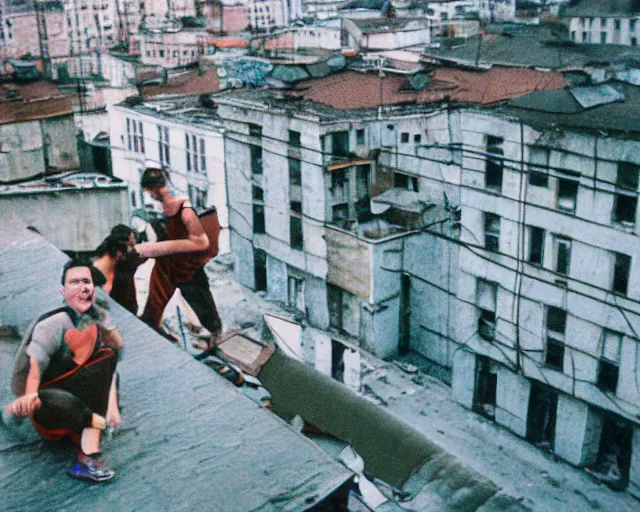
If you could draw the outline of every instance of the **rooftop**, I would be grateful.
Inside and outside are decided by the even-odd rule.
[[[128,185],[117,178],[109,177],[99,173],[76,171],[71,171],[44,177],[37,178],[10,184],[2,184],[0,181],[0,197],[7,196],[40,193],[58,193],[68,191],[75,191],[91,189],[126,189]]]
[[[214,128],[221,129],[221,124],[218,120],[214,110],[203,106],[199,99],[191,96],[178,98],[148,101],[132,106],[121,104],[122,106],[138,112],[158,118],[178,122],[187,123],[192,126],[196,126],[208,129]]]
[[[637,0],[573,0],[569,5],[562,8],[561,12],[561,16],[566,17],[627,17],[640,15],[640,2]]]
[[[360,19],[350,19],[359,29],[366,33],[379,32],[385,32],[400,31],[408,27],[408,25],[416,23],[427,25],[428,21],[423,18],[406,17],[392,18],[380,17],[382,18]]]
[[[196,69],[192,70],[186,70],[182,73],[168,79],[166,83],[162,83],[145,85],[140,85],[140,89],[142,96],[146,98],[160,96],[177,96],[207,94],[218,92],[220,89],[220,85],[217,72],[214,68],[208,68],[203,70]]]
[[[640,48],[621,45],[605,44],[575,44],[569,40],[565,27],[553,24],[533,26],[526,25],[505,24],[491,27],[483,34],[470,37],[462,41],[458,39],[445,40],[440,48],[427,48],[424,55],[429,60],[436,60],[461,64],[467,66],[486,68],[497,65],[559,70],[568,70],[581,69],[590,64],[597,63],[609,63],[624,57],[640,57]]]
[[[6,82],[0,84],[0,125],[54,117],[73,114],[71,97],[62,93],[55,84],[45,81],[39,81],[33,83],[25,84]]]

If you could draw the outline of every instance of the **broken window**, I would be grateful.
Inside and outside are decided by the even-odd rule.
[[[529,241],[528,262],[536,264],[543,265],[545,234],[545,230],[538,227],[531,226],[528,228],[529,236]]]
[[[419,192],[419,181],[417,177],[395,172],[394,175],[394,188],[398,188],[403,189],[410,191]]]
[[[262,137],[262,127],[259,125],[251,123],[249,123],[249,135],[255,137]]]
[[[493,420],[495,416],[497,384],[497,366],[491,362],[489,358],[482,356],[478,356],[477,361],[475,385],[474,410],[478,413],[488,418]]]
[[[639,166],[625,162],[620,162],[618,165],[616,183],[616,188],[614,197],[613,222],[621,223],[631,226],[635,225],[636,213],[638,200]]]
[[[331,377],[340,382],[344,382],[344,369],[345,371],[344,356],[345,350],[346,348],[344,344],[336,340],[331,339],[332,345]]]
[[[500,223],[500,217],[492,213],[485,212],[484,217],[484,229],[485,249],[491,252],[499,252]]]
[[[556,307],[551,306],[547,306],[546,322],[547,340],[546,347],[545,362],[548,367],[563,372],[565,345],[566,315],[566,311]]]
[[[258,174],[258,175],[263,173],[263,169],[262,148],[261,146],[254,145],[250,145],[251,170],[253,174]]]
[[[364,164],[356,166],[356,203],[355,208],[356,216],[359,222],[364,222],[371,219],[370,194],[370,164]]]
[[[304,280],[296,276],[288,275],[288,304],[292,307],[301,312],[305,313],[304,290]]]
[[[265,251],[258,249],[254,249],[254,266],[255,288],[256,291],[267,291],[267,255]]]
[[[416,144],[420,144],[421,142],[421,134],[415,134],[414,137],[414,143]]]
[[[262,202],[264,199],[264,193],[262,188],[255,185],[253,185],[252,188],[252,197],[254,201],[257,201]]]
[[[557,208],[565,211],[574,212],[576,208],[579,183],[579,176],[578,174],[560,171],[558,181]]]
[[[547,187],[548,185],[549,153],[550,155],[549,149],[540,147],[531,147],[529,151],[529,184],[534,186]]]
[[[289,130],[288,135],[289,133],[289,145],[296,147],[300,147],[301,145],[301,133],[297,131]]]
[[[504,167],[503,157],[504,153],[502,148],[503,142],[503,138],[492,136],[487,136],[486,152],[488,153],[486,162],[485,173],[485,188],[497,192],[501,192],[503,177],[503,165]]]
[[[344,157],[349,157],[349,131],[342,131],[340,132],[332,132],[332,150],[331,152],[333,156]]]
[[[359,145],[364,145],[365,143],[365,130],[363,129],[357,129],[356,132],[356,144]]]
[[[344,203],[340,204],[332,205],[332,222],[339,224],[349,219],[349,209],[348,204]]]
[[[557,410],[557,393],[539,383],[534,381],[532,383],[527,416],[527,431],[526,438],[540,449],[552,451],[554,447]]]
[[[604,328],[602,335],[600,350],[600,354],[597,385],[600,389],[614,393],[617,389],[622,335]]]
[[[632,450],[633,428],[625,421],[614,415],[607,414],[604,419],[600,441],[599,450],[596,462],[590,469],[589,473],[600,480],[614,490],[623,491],[628,485],[631,464]]]
[[[613,265],[613,272],[612,289],[613,291],[622,295],[626,295],[627,293],[629,277],[631,265],[631,257],[621,253],[613,253],[614,260]]]
[[[497,284],[481,279],[477,279],[476,294],[476,304],[479,309],[478,326],[478,333],[480,337],[488,341],[494,340],[496,327]]]
[[[554,271],[561,274],[569,275],[569,269],[571,254],[571,239],[562,235],[556,235],[553,235],[554,265]]]
[[[301,170],[301,160],[293,158],[288,158],[288,162],[289,174],[290,185],[295,185],[300,186],[302,185]]]

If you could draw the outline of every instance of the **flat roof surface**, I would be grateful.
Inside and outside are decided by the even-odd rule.
[[[304,510],[318,503],[351,477],[351,473],[269,411],[261,408],[230,383],[157,334],[118,305],[113,304],[112,311],[125,340],[125,354],[118,367],[121,380],[120,397],[123,419],[122,427],[103,446],[106,457],[118,474],[112,483],[93,485],[69,478],[66,473],[76,449],[45,445],[26,421],[16,434],[0,428],[0,510],[63,510],[174,511],[182,510],[233,511],[270,510]],[[60,306],[60,271],[67,257],[38,235],[21,227],[16,219],[7,219],[0,242],[0,325],[16,327],[21,334],[38,313]],[[18,346],[16,339],[0,338],[0,403],[4,405],[12,399],[9,384],[13,358]]]

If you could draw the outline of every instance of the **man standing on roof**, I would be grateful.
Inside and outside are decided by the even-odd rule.
[[[118,358],[118,352],[123,346],[123,341],[107,309],[96,304],[94,281],[95,270],[87,259],[72,259],[64,265],[61,282],[65,305],[40,316],[27,330],[17,354],[12,380],[12,389],[17,398],[4,409],[5,420],[30,417],[36,429],[45,439],[56,440],[69,436],[80,447],[75,464],[68,470],[72,477],[98,482],[110,480],[115,473],[104,465],[100,451],[101,432],[107,427],[106,417],[111,395],[115,390],[112,384]]]
[[[200,221],[188,199],[174,197],[169,189],[169,181],[167,173],[164,169],[149,167],[142,174],[141,183],[144,190],[150,194],[152,198],[162,204],[163,212],[167,219],[168,240],[138,244],[134,247],[142,258],[157,258],[150,279],[148,300],[141,319],[156,329],[160,330],[162,315],[167,304],[177,288],[181,289],[184,297],[193,309],[204,327],[211,332],[211,339],[208,346],[203,348],[212,348],[222,331],[222,324],[211,292],[206,274],[203,267],[213,254],[209,251],[210,244],[218,241],[210,241]]]

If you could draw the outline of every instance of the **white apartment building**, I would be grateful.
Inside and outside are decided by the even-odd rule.
[[[560,13],[561,17],[569,27],[571,39],[577,43],[608,44],[617,44],[637,47],[640,36],[640,6],[631,0],[624,0],[613,2],[598,2],[594,0],[581,0],[563,8]]]
[[[548,91],[565,106],[576,100],[581,107],[566,115],[542,112],[540,95],[502,110],[405,108],[385,108],[370,113],[341,111],[307,102],[302,104],[272,91],[232,91],[216,98],[226,128],[231,237],[238,281],[292,307],[310,326],[329,330],[327,336],[302,339],[310,363],[335,368],[337,333],[350,337],[351,346],[361,346],[385,358],[410,347],[434,363],[444,377],[451,379],[455,399],[575,466],[588,468],[609,484],[640,497],[640,392],[636,379],[640,321],[640,245],[637,219],[640,162],[637,132],[632,115],[638,91],[628,84],[616,102],[607,101],[604,88]],[[602,99],[590,104],[594,94]]]
[[[262,31],[266,31],[276,27],[283,27],[288,26],[293,20],[302,17],[302,4],[301,0],[248,0],[247,5],[247,17],[250,28],[254,30]]]
[[[209,36],[205,31],[181,31],[173,33],[140,33],[135,39],[140,50],[140,60],[143,64],[148,65],[162,66],[168,68],[182,66],[197,61],[200,55],[207,55],[207,47],[206,43]]]
[[[188,196],[197,211],[203,211],[213,206],[217,209],[222,231],[220,235],[219,244],[221,254],[229,252],[228,207],[227,209],[223,135],[220,123],[216,122],[211,111],[203,108],[195,97],[139,103],[134,105],[124,103],[115,106],[109,111],[110,141],[114,176],[129,184],[129,202],[132,210],[145,207],[145,198],[139,183],[146,159],[151,159],[167,167],[176,194]]]

